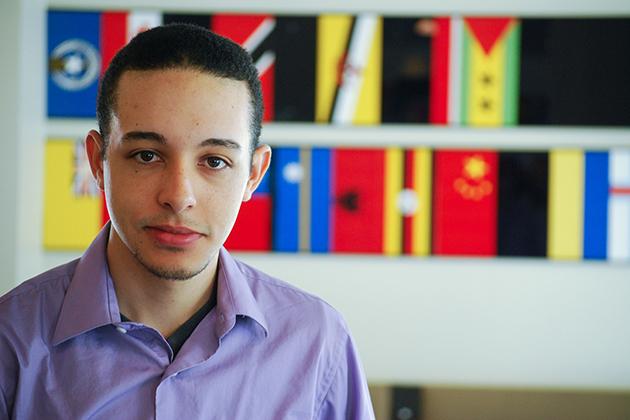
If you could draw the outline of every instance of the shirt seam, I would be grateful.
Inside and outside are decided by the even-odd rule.
[[[232,309],[234,310],[236,305],[235,305],[232,292],[230,283],[228,280],[228,276],[223,265],[221,265],[220,268],[224,277],[227,291]],[[219,315],[224,316],[222,312],[221,314]],[[217,300],[217,304],[218,306],[218,302]],[[218,277],[217,280],[218,282]]]
[[[343,340],[337,340],[338,344],[337,349],[334,353],[334,360],[337,362],[331,368],[329,374],[325,377],[324,382],[330,381],[330,383],[326,386],[326,390],[323,394],[321,400],[318,404],[319,408],[316,412],[316,418],[319,418],[321,412],[334,383],[338,373],[340,370],[342,361],[341,354],[343,351]]]
[[[24,294],[31,292],[35,290],[41,289],[42,286],[46,285],[51,282],[55,282],[66,277],[71,279],[72,275],[67,273],[65,273],[48,279],[42,280],[34,284],[28,284],[23,286],[24,290],[17,291],[15,290],[7,294],[0,298],[0,305],[4,304],[4,303],[14,299],[14,298],[18,298]]]
[[[7,402],[6,394],[1,382],[0,383],[0,394],[2,398],[4,407],[7,408],[7,414],[10,414]]]
[[[286,285],[268,280],[262,277],[246,273],[241,270],[241,274],[249,279],[254,280],[260,281],[271,286],[281,288],[285,290],[293,292],[305,298],[322,303],[331,308],[334,309],[334,307],[328,303],[328,302],[317,296],[289,285]]]

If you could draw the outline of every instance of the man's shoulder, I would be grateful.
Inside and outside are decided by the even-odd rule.
[[[235,260],[240,271],[246,279],[252,292],[261,308],[267,314],[283,314],[296,320],[304,316],[312,322],[324,326],[328,324],[347,329],[346,323],[341,313],[325,300],[293,285],[239,260]]]
[[[59,298],[65,294],[75,270],[79,260],[77,259],[44,272],[30,279],[25,281],[11,290],[0,298],[0,313],[11,308],[22,307],[26,305],[40,305],[43,299],[47,300]]]

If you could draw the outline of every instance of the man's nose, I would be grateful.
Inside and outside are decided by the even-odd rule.
[[[177,214],[196,205],[196,198],[194,192],[193,183],[189,171],[182,165],[174,165],[171,169],[163,173],[162,185],[158,199],[161,205],[169,208]]]

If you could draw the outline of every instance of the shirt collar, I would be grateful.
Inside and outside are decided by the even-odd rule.
[[[53,339],[53,346],[82,333],[104,325],[120,322],[120,314],[113,283],[109,273],[106,257],[106,252],[109,235],[110,223],[108,222],[82,256],[75,271],[65,296]]]
[[[237,316],[242,316],[252,319],[265,337],[268,335],[268,329],[267,322],[253,293],[250,282],[251,278],[247,273],[246,266],[233,258],[225,248],[221,248],[219,255],[219,267],[217,279],[218,283],[217,295],[217,321],[215,330],[217,337],[221,338],[235,326]]]
[[[110,227],[110,222],[108,222],[82,256],[75,271],[64,299],[53,339],[54,346],[75,336],[102,326],[120,322],[120,312],[112,279],[109,273],[106,256]],[[235,326],[237,316],[244,316],[253,319],[264,336],[268,334],[267,322],[253,294],[248,281],[249,277],[243,272],[241,264],[234,260],[225,248],[221,248],[219,256],[219,269],[217,279],[217,311],[216,334],[220,339]]]

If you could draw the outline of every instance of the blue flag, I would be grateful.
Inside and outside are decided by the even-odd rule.
[[[95,117],[96,100],[98,81],[101,74],[101,54],[99,50],[100,28],[100,13],[92,12],[76,12],[48,11],[48,116],[55,117]]]

